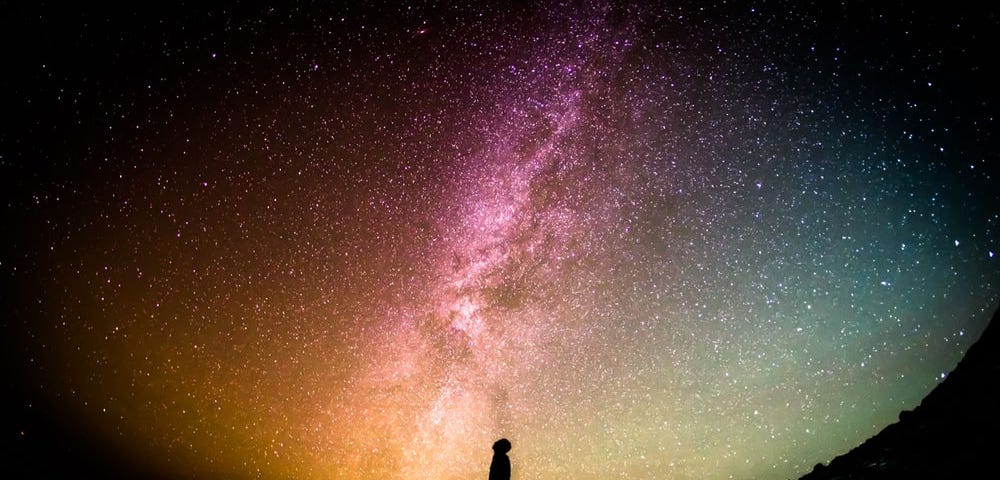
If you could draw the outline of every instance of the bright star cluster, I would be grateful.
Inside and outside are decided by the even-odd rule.
[[[419,2],[372,6],[180,7],[156,11],[21,6],[4,23],[32,48],[13,53],[6,86],[0,169],[11,240],[0,264],[7,288],[4,360],[13,380],[13,443],[31,441],[33,410],[46,405],[64,425],[137,468],[170,478],[485,479],[495,439],[509,438],[514,479],[662,478],[667,479],[793,478],[859,444],[914,406],[951,370],[985,326],[1000,298],[1000,196],[996,184],[995,10],[926,11],[907,2],[806,5],[795,2],[605,2],[596,0],[525,5]]]

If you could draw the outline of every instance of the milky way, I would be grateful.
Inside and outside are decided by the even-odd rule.
[[[1,266],[15,298],[5,300],[5,364],[14,379],[7,434],[13,444],[36,441],[38,409],[134,468],[176,478],[486,478],[493,440],[509,438],[514,478],[790,478],[850,449],[914,406],[951,370],[985,326],[1000,298],[1000,196],[996,191],[995,74],[990,72],[997,19],[994,11],[925,12],[902,6],[701,5],[690,3],[542,3],[529,7],[458,5],[197,9],[166,12],[23,9],[4,22],[26,48],[10,54],[19,73],[5,81],[7,118],[0,159],[11,238]]]

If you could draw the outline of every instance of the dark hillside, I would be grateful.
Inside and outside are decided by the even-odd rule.
[[[951,374],[926,397],[915,410],[901,412],[899,420],[851,451],[836,458],[827,465],[819,465],[801,480],[840,479],[951,478],[980,478],[993,464],[997,451],[997,438],[1000,427],[1000,328],[999,309],[982,335]]]

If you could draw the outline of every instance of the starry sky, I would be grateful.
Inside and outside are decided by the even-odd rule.
[[[910,2],[574,2],[415,2],[355,6],[306,2],[285,6],[176,5],[155,7],[12,5],[4,16],[0,181],[6,237],[0,265],[2,279],[5,466],[30,477],[60,458],[166,479],[485,479],[495,439],[509,438],[514,479],[673,479],[794,478],[859,444],[914,406],[950,371],[982,331],[1000,299],[1000,193],[997,189],[997,11],[988,7],[922,7]]]

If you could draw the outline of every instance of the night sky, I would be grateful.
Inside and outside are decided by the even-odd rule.
[[[482,5],[477,2],[344,5],[110,7],[7,4],[2,19],[0,167],[5,237],[1,258],[4,470],[27,477],[64,468],[176,479],[486,479],[494,440],[510,438],[514,480],[795,478],[877,433],[941,382],[983,330],[1000,300],[1000,201],[995,68],[1000,22],[993,9],[892,2],[800,3],[592,2]]]

